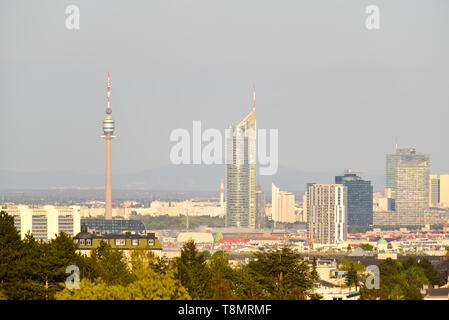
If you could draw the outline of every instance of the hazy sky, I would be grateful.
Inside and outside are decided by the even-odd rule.
[[[202,120],[204,128],[223,129],[238,122],[251,111],[252,83],[257,85],[257,127],[279,129],[279,164],[305,171],[338,171],[349,168],[370,173],[384,173],[386,153],[393,151],[395,135],[399,137],[399,147],[415,146],[418,151],[431,154],[432,172],[449,172],[449,0],[373,0],[369,1],[341,0],[274,1],[258,0],[48,1],[29,1],[5,0],[0,2],[0,170],[27,171],[68,171],[82,173],[104,173],[105,143],[101,138],[102,121],[105,116],[107,71],[111,72],[111,102],[117,137],[112,143],[113,169],[115,173],[135,172],[169,164],[170,132],[178,127],[192,130],[192,120]],[[65,9],[70,3],[80,7],[80,30],[70,32],[65,25]],[[370,31],[365,28],[366,6],[372,4],[380,6],[380,30]]]

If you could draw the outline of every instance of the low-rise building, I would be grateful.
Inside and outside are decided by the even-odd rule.
[[[131,250],[150,250],[158,256],[161,256],[162,247],[154,233],[147,233],[146,235],[129,233],[121,234],[107,234],[91,233],[87,231],[87,226],[83,225],[80,232],[74,237],[74,241],[78,246],[78,252],[83,254],[90,255],[92,250],[100,246],[103,241],[112,247],[124,251],[125,256],[129,257]]]

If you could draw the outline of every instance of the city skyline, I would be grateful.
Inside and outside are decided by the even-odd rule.
[[[356,1],[314,0],[144,1],[136,3],[111,0],[56,2],[52,0],[33,1],[0,1],[0,257],[0,300],[143,301],[148,310],[162,310],[168,318],[257,317],[279,319],[301,305],[293,300],[332,301],[339,307],[342,300],[409,300],[449,300],[449,151],[447,147],[449,108],[449,41],[449,0],[366,0]],[[178,300],[170,309],[159,300]]]

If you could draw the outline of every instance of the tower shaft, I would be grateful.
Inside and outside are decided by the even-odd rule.
[[[112,201],[111,180],[111,139],[109,138],[107,139],[106,140],[106,179],[105,200],[105,219],[112,219]]]

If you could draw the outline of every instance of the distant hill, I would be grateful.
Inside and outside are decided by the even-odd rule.
[[[170,165],[135,173],[112,175],[113,189],[136,190],[177,191],[212,191],[219,190],[220,179],[225,177],[225,167],[221,165],[206,166],[202,165]],[[40,189],[63,188],[95,188],[100,189],[104,187],[104,174],[82,174],[67,172],[20,172],[0,171],[0,189]],[[333,183],[335,175],[341,172],[309,172],[301,171],[287,167],[281,166],[275,176],[258,176],[256,181],[266,193],[271,191],[271,183],[275,184],[282,190],[287,190],[297,193],[304,191],[308,182],[325,183]],[[363,175],[364,178],[373,181],[375,191],[382,190],[384,185],[384,175]]]

